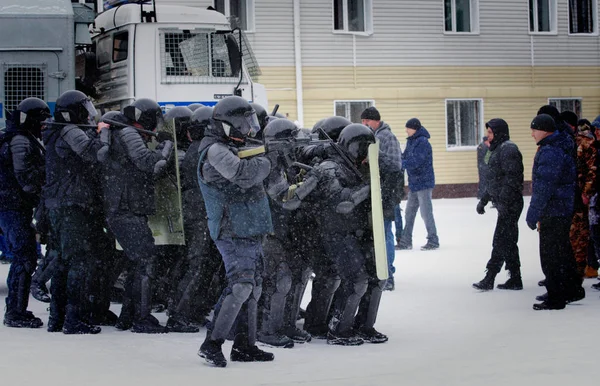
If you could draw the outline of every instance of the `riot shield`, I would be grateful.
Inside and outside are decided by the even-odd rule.
[[[376,272],[378,280],[385,280],[389,277],[388,268],[385,234],[380,181],[379,160],[378,161],[379,149],[379,141],[377,140],[375,144],[371,144],[368,149],[368,158],[370,175],[371,197],[371,206],[372,208],[371,215],[374,245]]]
[[[156,212],[153,216],[148,216],[148,222],[155,240],[155,245],[185,245],[180,177],[177,150],[177,140],[175,134],[175,123],[173,120],[167,121],[161,131],[171,132],[174,143],[173,161],[166,172],[166,175],[155,183],[155,200]],[[155,139],[148,145],[153,150],[158,144]]]

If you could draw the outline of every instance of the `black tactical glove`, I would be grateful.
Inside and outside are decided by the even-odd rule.
[[[173,135],[170,133],[165,131],[161,131],[157,133],[157,137],[156,137],[158,142],[161,143],[168,140],[172,142],[173,140]]]
[[[481,201],[478,202],[476,209],[477,213],[481,215],[485,214],[485,208],[486,204]]]

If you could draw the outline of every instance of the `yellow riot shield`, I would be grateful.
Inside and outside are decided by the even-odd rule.
[[[173,157],[174,161],[166,172],[166,175],[155,183],[155,200],[156,212],[153,216],[148,216],[148,222],[155,240],[155,245],[185,245],[180,177],[177,150],[177,142],[175,134],[175,120],[166,121],[164,127],[161,131],[165,131],[172,134],[174,143]],[[149,145],[150,149],[155,149],[158,144],[155,139]]]
[[[368,158],[370,175],[371,197],[371,204],[372,210],[371,215],[374,245],[376,272],[378,280],[386,280],[388,277],[388,267],[384,226],[384,222],[381,191],[379,165],[378,157],[379,153],[379,141],[377,140],[375,144],[371,144],[368,149]]]

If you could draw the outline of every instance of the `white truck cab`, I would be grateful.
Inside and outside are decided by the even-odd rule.
[[[100,13],[95,20],[93,39],[97,71],[95,84],[98,94],[96,105],[103,110],[119,110],[140,98],[150,98],[157,101],[166,110],[174,106],[186,106],[196,102],[210,107],[226,96],[237,95],[267,107],[266,91],[263,86],[253,82],[243,63],[239,42],[243,41],[238,30],[232,31],[228,20],[224,15],[213,10],[178,5],[144,4],[123,4]]]

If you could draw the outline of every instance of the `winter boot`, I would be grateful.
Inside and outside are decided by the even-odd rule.
[[[439,248],[439,244],[435,244],[428,242],[420,248],[421,251],[434,250],[440,249]]]
[[[373,328],[364,327],[357,329],[358,336],[366,342],[375,343],[383,343],[388,341],[388,337],[386,335],[379,332]]]
[[[32,281],[30,288],[30,292],[33,297],[37,300],[44,303],[50,303],[51,299],[49,295],[49,291],[44,283],[39,283],[36,281]]]
[[[97,334],[101,332],[101,328],[94,326],[88,324],[80,320],[79,316],[79,312],[77,307],[72,305],[66,305],[66,312],[65,321],[63,327],[63,333],[68,335],[75,334]]]
[[[268,362],[274,360],[274,356],[272,353],[266,352],[260,349],[255,345],[249,345],[248,340],[248,335],[243,334],[236,335],[230,356],[231,361],[244,362]]]
[[[225,340],[210,340],[210,334],[208,332],[205,340],[198,351],[198,355],[203,358],[209,363],[217,367],[226,367],[227,361],[224,356],[222,352],[222,346]]]
[[[523,288],[522,278],[521,277],[520,270],[510,271],[510,278],[503,284],[498,284],[497,287],[498,289],[507,290],[522,290]]]
[[[285,335],[277,333],[275,334],[269,334],[259,333],[257,339],[261,343],[268,346],[272,347],[281,348],[294,348],[294,341],[289,337]]]
[[[109,310],[101,312],[93,312],[89,320],[89,324],[101,326],[116,326],[119,319],[117,315]]]
[[[306,332],[310,334],[312,338],[319,339],[327,339],[328,334],[329,330],[327,325],[322,325],[320,326],[311,326],[305,327]]]
[[[565,307],[565,303],[552,302],[544,301],[544,302],[536,304],[533,305],[533,309],[536,310],[557,310],[564,309]]]
[[[172,315],[169,318],[166,326],[169,332],[184,333],[194,333],[199,332],[199,327],[191,323],[192,322],[181,316]]]
[[[352,346],[356,346],[361,345],[365,342],[358,334],[354,329],[350,329],[344,332],[335,332],[330,330],[327,335],[327,344],[333,345]]]
[[[132,323],[131,331],[135,333],[154,334],[163,334],[168,332],[167,327],[162,326],[154,316],[150,315],[144,319],[138,320]]]
[[[16,311],[10,311],[5,313],[3,322],[5,326],[9,327],[18,328],[39,328],[43,326],[43,323],[40,318],[35,317],[32,312],[26,311],[25,313],[21,313]]]
[[[486,275],[480,282],[472,284],[473,287],[477,289],[482,291],[486,291],[493,290],[494,286],[494,282],[496,274],[488,270],[486,273]]]
[[[296,343],[306,343],[311,341],[312,337],[308,332],[298,328],[295,326],[288,326],[288,327],[283,328],[282,333],[291,339]]]

